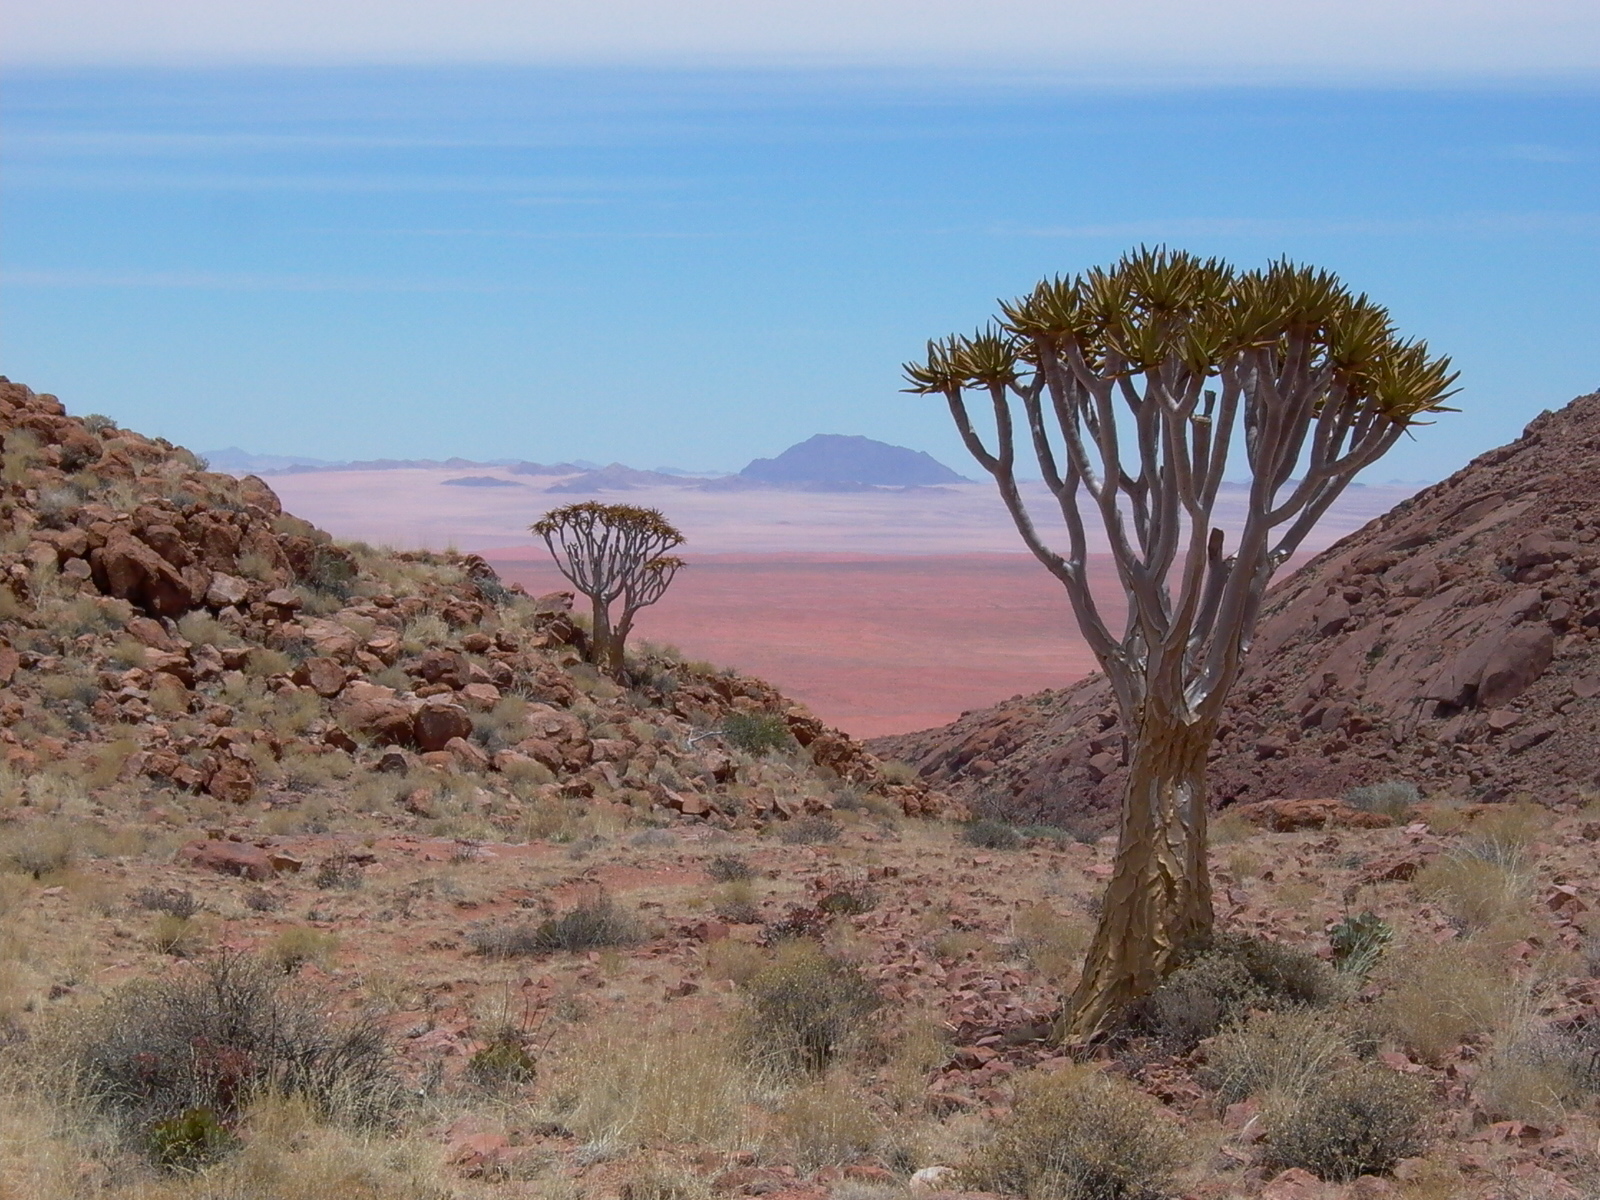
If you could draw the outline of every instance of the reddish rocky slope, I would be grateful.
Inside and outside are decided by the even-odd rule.
[[[1486,454],[1328,549],[1274,588],[1213,755],[1209,777],[1217,802],[1334,795],[1352,786],[1394,778],[1488,802],[1526,792],[1548,803],[1570,803],[1600,783],[1600,593],[1600,393],[1536,418],[1517,441]],[[1121,729],[1105,681],[1095,675],[1074,686],[971,712],[948,726],[873,742],[877,753],[915,764],[924,778],[992,811],[1025,820],[1105,819],[1123,784]]]
[[[857,742],[820,722],[762,681],[661,660],[637,662],[625,688],[599,677],[579,657],[584,635],[571,617],[569,592],[533,599],[474,556],[389,553],[335,544],[326,533],[285,513],[264,481],[211,473],[189,452],[97,419],[70,418],[56,399],[0,379],[0,764],[20,773],[67,767],[111,801],[167,790],[208,794],[222,803],[298,803],[311,791],[372,806],[405,823],[465,805],[490,825],[511,829],[539,806],[591,803],[734,826],[829,809],[838,796],[869,797],[911,813],[943,812],[946,801],[919,782],[887,779]],[[723,726],[734,712],[768,715],[806,751],[780,764],[739,752]]]

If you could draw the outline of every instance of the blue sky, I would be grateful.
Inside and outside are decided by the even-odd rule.
[[[1282,254],[1334,268],[1462,368],[1462,409],[1396,451],[1370,478],[1435,479],[1516,433],[1535,413],[1600,385],[1595,279],[1600,277],[1600,90],[1586,60],[1502,73],[1467,59],[1420,79],[1381,61],[1368,70],[1238,71],[1245,81],[1147,68],[1113,81],[1048,71],[963,70],[931,53],[914,62],[866,48],[855,60],[614,61],[574,52],[561,61],[295,61],[251,61],[222,44],[124,56],[61,36],[7,67],[0,116],[0,371],[67,402],[200,449],[226,445],[327,457],[573,457],[730,470],[817,432],[859,433],[914,446],[972,473],[940,407],[900,392],[899,366],[930,337],[971,327],[1043,275],[1105,262],[1135,243],[1162,241],[1251,265]]]

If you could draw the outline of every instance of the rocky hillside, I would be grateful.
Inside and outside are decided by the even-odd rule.
[[[756,679],[697,670],[661,655],[641,657],[623,688],[582,662],[584,637],[566,592],[534,598],[506,585],[476,556],[389,553],[335,544],[327,534],[286,513],[263,480],[214,474],[186,450],[118,428],[107,419],[67,417],[59,401],[0,378],[0,752],[15,773],[69,770],[112,799],[171,791],[206,794],[223,804],[356,806],[439,832],[475,827],[518,828],[543,806],[624,806],[635,813],[737,826],[825,811],[842,802],[919,813],[942,812],[946,801],[923,784],[890,781],[861,747]],[[802,754],[761,756],[762,741],[798,743]]]
[[[1567,804],[1600,787],[1593,751],[1600,733],[1600,393],[1534,419],[1517,441],[1488,453],[1330,548],[1274,588],[1213,756],[1210,778],[1217,802],[1338,795],[1349,787],[1392,779],[1487,802],[1526,793],[1546,803]],[[1023,820],[1105,820],[1123,785],[1123,737],[1108,689],[1097,675],[1063,690],[1019,697],[941,728],[877,741],[876,752],[915,764],[922,777],[983,807]]]

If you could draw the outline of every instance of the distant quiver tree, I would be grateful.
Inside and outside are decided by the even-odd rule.
[[[969,453],[991,474],[1028,549],[1064,585],[1079,626],[1115,694],[1125,731],[1127,772],[1115,865],[1079,984],[1065,1008],[1061,1034],[1076,1041],[1103,1034],[1212,933],[1214,920],[1207,860],[1206,762],[1225,703],[1253,634],[1269,581],[1343,489],[1425,415],[1443,409],[1457,375],[1423,343],[1399,338],[1385,309],[1347,290],[1333,274],[1282,261],[1248,273],[1182,252],[1140,249],[1106,269],[1040,282],[1029,295],[1001,306],[999,322],[973,335],[929,342],[926,361],[905,366],[911,392],[943,395]],[[1122,631],[1114,634],[1089,587],[1090,523],[1098,524],[1128,604]],[[1065,530],[1063,551],[1046,544],[1015,475],[1019,440],[1032,455]],[[1250,480],[1243,524],[1231,546],[1212,516],[1231,456],[1242,456]],[[975,422],[969,399],[983,412],[983,430]]]
[[[615,677],[623,672],[625,644],[638,610],[659,601],[684,562],[668,553],[686,539],[657,509],[586,501],[552,509],[532,525],[531,530],[543,538],[562,574],[592,602],[591,661]],[[621,600],[620,615],[613,624],[612,605]]]

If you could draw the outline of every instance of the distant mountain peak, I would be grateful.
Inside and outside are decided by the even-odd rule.
[[[893,486],[900,487],[965,482],[964,478],[926,453],[856,435],[818,434],[781,452],[776,458],[756,458],[739,473],[744,478],[778,485],[839,484]]]

